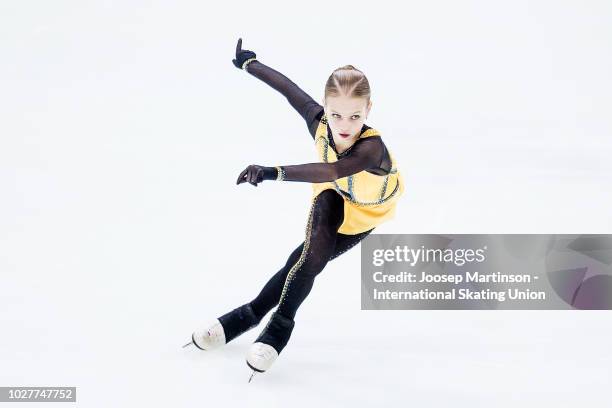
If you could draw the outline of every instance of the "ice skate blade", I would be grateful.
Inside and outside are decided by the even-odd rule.
[[[192,340],[188,343],[182,346],[182,348],[185,348],[191,345],[192,345],[201,350],[206,351],[208,350],[201,348],[195,341],[194,334],[192,334]]]
[[[250,368],[254,371],[256,372],[263,373],[266,371],[264,370],[263,370],[253,367],[247,360],[246,362],[247,364],[249,368]]]
[[[201,347],[196,343],[195,338],[195,331],[192,335],[192,341],[189,343],[187,344],[192,344],[197,348],[204,351],[208,351],[207,350]]]

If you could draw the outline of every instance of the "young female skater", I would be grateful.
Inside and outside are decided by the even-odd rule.
[[[257,60],[254,52],[241,49],[243,39],[239,39],[233,64],[266,83],[284,95],[292,106],[305,120],[321,162],[296,165],[284,165],[272,167],[250,165],[238,175],[237,184],[247,182],[255,186],[264,180],[312,182],[313,192],[304,240],[290,255],[285,265],[269,280],[255,299],[219,317],[213,324],[192,334],[192,344],[203,350],[209,350],[224,344],[256,326],[271,309],[277,306],[266,326],[250,348],[246,360],[254,374],[269,369],[288,342],[295,323],[294,319],[298,308],[312,289],[315,277],[320,273],[328,262],[356,245],[377,226],[394,216],[397,201],[403,192],[403,181],[394,159],[376,130],[364,124],[371,108],[369,82],[362,72],[349,65],[336,69],[327,80],[322,107],[288,78]]]

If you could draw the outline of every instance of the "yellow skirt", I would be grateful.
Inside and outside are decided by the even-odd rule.
[[[399,190],[394,196],[387,201],[381,204],[364,206],[353,203],[343,195],[339,193],[344,199],[344,220],[337,232],[348,235],[355,235],[369,230],[378,226],[388,220],[394,218],[398,199],[404,193],[403,181],[400,174],[398,174]],[[334,185],[329,181],[324,183],[313,183],[313,193],[311,201],[323,191],[330,189],[335,190]]]

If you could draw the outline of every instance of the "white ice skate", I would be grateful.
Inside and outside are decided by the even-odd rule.
[[[219,347],[226,344],[225,333],[223,327],[217,318],[214,323],[203,329],[196,331],[192,334],[192,341],[184,345],[183,348],[191,344],[193,344],[200,349],[208,351]]]
[[[269,369],[278,356],[277,351],[271,346],[267,344],[259,342],[252,343],[252,345],[247,355],[246,361],[248,366],[254,371],[249,379],[249,383],[256,371],[262,373]]]

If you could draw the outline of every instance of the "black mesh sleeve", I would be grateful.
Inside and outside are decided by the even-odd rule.
[[[281,73],[269,67],[257,60],[256,60],[247,65],[247,72],[266,83],[286,97],[290,104],[302,117],[306,122],[311,137],[314,139],[317,126],[324,108],[288,78]]]
[[[282,165],[285,172],[285,181],[293,181],[317,183],[331,181],[351,175],[367,169],[375,168],[379,167],[384,155],[384,145],[380,137],[374,136],[359,140],[351,147],[351,151],[344,157],[333,163],[310,163],[298,165]]]

